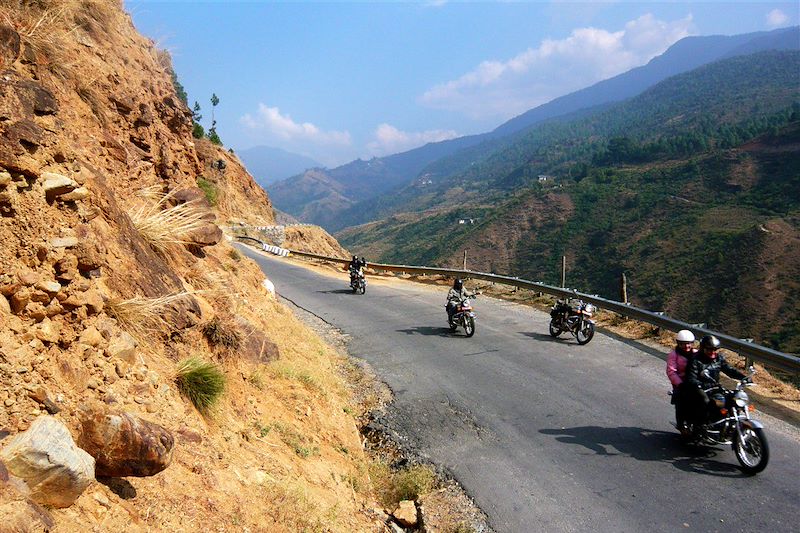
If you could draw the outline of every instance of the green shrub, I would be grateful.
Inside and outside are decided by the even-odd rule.
[[[196,181],[197,185],[204,193],[207,200],[209,204],[213,206],[217,205],[218,197],[218,191],[216,185],[212,182],[207,180],[203,177],[199,176]]]
[[[435,484],[435,474],[430,467],[422,465],[414,465],[400,471],[395,474],[395,485],[399,500],[415,500],[431,491]]]
[[[204,361],[196,357],[190,357],[181,362],[178,368],[175,380],[180,393],[187,397],[201,414],[207,414],[220,397],[225,388],[225,376],[216,364]]]

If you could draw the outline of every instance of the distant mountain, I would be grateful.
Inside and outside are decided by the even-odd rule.
[[[320,163],[308,157],[286,151],[282,149],[264,146],[258,146],[239,151],[236,153],[249,172],[263,188],[270,184],[298,174],[309,168],[321,167]]]
[[[309,188],[295,186],[304,176],[294,176],[282,183],[267,188],[272,200],[277,207],[308,222],[322,225],[330,231],[338,231],[347,226],[361,224],[385,215],[397,201],[393,191],[410,183],[422,173],[457,172],[457,165],[470,162],[496,150],[499,146],[544,121],[585,109],[617,102],[638,94],[665,79],[723,58],[772,49],[800,49],[800,26],[765,32],[759,32],[733,36],[688,37],[677,42],[664,53],[645,65],[539,106],[508,121],[491,132],[430,144],[401,153],[366,161],[358,160],[330,170],[316,171],[314,179],[321,185],[318,172],[324,172],[331,190],[317,189],[306,199],[302,196]],[[328,194],[333,196],[332,200],[325,199]]]
[[[529,127],[549,118],[605,103],[621,101],[638,94],[659,82],[673,76],[721,59],[738,55],[746,55],[765,50],[774,50],[800,49],[800,26],[765,32],[758,32],[732,36],[699,36],[683,38],[661,55],[654,58],[647,64],[595,84],[589,87],[555,99],[510,120],[494,130],[491,136],[505,136]]]

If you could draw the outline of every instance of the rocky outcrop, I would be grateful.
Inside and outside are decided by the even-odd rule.
[[[242,334],[242,341],[238,351],[238,355],[245,360],[255,363],[260,363],[264,364],[276,360],[281,356],[277,345],[266,337],[263,333],[247,320],[237,316],[235,322]]]
[[[48,416],[43,416],[36,419],[28,430],[12,438],[0,451],[0,458],[4,462],[9,474],[9,481],[25,495],[35,502],[59,508],[71,506],[94,479],[94,471],[95,461],[90,455],[76,446],[66,426],[55,418]]]
[[[100,477],[152,476],[164,470],[171,462],[174,443],[173,435],[166,429],[156,424],[148,422],[128,413],[118,413],[99,408],[85,409],[81,417],[82,432],[79,438],[79,445],[96,459],[95,474]]]

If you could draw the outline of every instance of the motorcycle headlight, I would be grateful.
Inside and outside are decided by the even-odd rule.
[[[742,391],[738,391],[734,397],[735,404],[739,407],[744,407],[749,404],[749,399],[746,393]]]
[[[590,314],[592,314],[594,313],[596,309],[594,305],[590,304],[587,304],[585,307],[585,311]]]

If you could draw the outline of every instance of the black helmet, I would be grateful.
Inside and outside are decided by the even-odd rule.
[[[457,290],[461,290],[463,286],[463,282],[462,279],[458,278],[454,280],[453,288]]]
[[[715,351],[719,349],[721,344],[718,338],[712,335],[706,335],[701,339],[700,344],[700,349],[703,350],[709,349]]]

